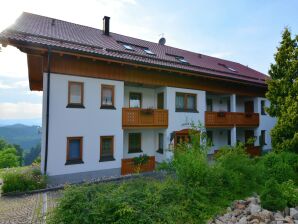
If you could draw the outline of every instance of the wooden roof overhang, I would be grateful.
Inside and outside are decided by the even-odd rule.
[[[40,44],[34,44],[11,40],[1,40],[2,45],[11,45],[16,47],[27,55],[29,82],[30,90],[43,91],[43,73],[47,72],[48,66],[47,58],[48,56],[48,49],[51,48],[51,73],[89,77],[116,80],[147,85],[166,86],[191,89],[195,89],[221,93],[235,93],[239,95],[254,96],[264,96],[267,89],[267,85],[248,81],[223,77],[219,77],[208,73],[204,73],[190,72],[186,70],[173,68],[165,66],[158,66],[147,63],[140,62],[134,62],[124,59],[115,58],[110,56],[105,56],[62,48],[53,46],[47,46]]]

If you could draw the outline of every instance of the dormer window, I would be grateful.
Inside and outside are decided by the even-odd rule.
[[[156,55],[149,49],[144,49],[145,52],[150,55]]]
[[[132,48],[133,47],[127,44],[122,44],[125,49],[128,50],[134,51],[134,49]]]

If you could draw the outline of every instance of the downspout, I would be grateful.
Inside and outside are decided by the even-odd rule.
[[[48,58],[47,63],[48,67],[47,82],[47,94],[46,111],[46,132],[45,152],[44,169],[44,173],[46,176],[47,171],[47,167],[48,153],[48,147],[49,129],[49,113],[50,95],[50,80],[51,66],[50,61],[51,63],[51,49],[49,46],[48,51]]]

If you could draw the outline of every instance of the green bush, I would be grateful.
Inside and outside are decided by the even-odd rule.
[[[291,180],[296,181],[296,185],[298,182],[298,155],[294,153],[287,152],[283,152],[279,153],[272,152],[267,154],[260,160],[260,165],[263,166],[263,175],[264,179],[268,179],[271,178],[275,179],[278,183],[282,183],[286,181]]]
[[[38,189],[41,189],[46,187],[46,180],[44,176],[40,172],[39,168],[35,167],[30,167],[30,168],[14,171],[16,172],[7,172],[7,173],[3,175],[3,184],[2,189],[3,193],[16,192],[23,192],[30,191]]]
[[[286,207],[287,203],[287,202],[284,196],[281,188],[277,181],[274,179],[268,179],[270,180],[266,181],[265,186],[260,198],[261,198],[261,204],[263,208],[273,211],[282,210]]]
[[[298,204],[298,189],[296,185],[295,187],[294,181],[290,180],[281,184],[281,189],[283,196],[284,199],[286,200],[288,208],[289,207],[296,207]]]

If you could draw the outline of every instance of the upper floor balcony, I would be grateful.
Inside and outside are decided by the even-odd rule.
[[[124,92],[124,106],[122,109],[122,126],[124,129],[135,128],[168,128],[168,110],[165,109],[165,105],[164,101],[165,95],[163,90],[152,86],[142,87],[130,85],[125,85]]]
[[[206,96],[205,126],[209,128],[224,127],[258,127],[260,122],[259,113],[255,113],[260,109],[256,98],[247,96],[226,95],[222,94],[207,93]]]
[[[210,128],[211,127],[231,127],[235,126],[242,127],[255,127],[259,126],[259,114],[257,113],[234,112],[205,112],[205,126]]]
[[[167,128],[168,126],[168,110],[160,109],[155,109],[147,108],[149,109],[137,108],[122,108],[122,127],[126,129],[129,128]]]

